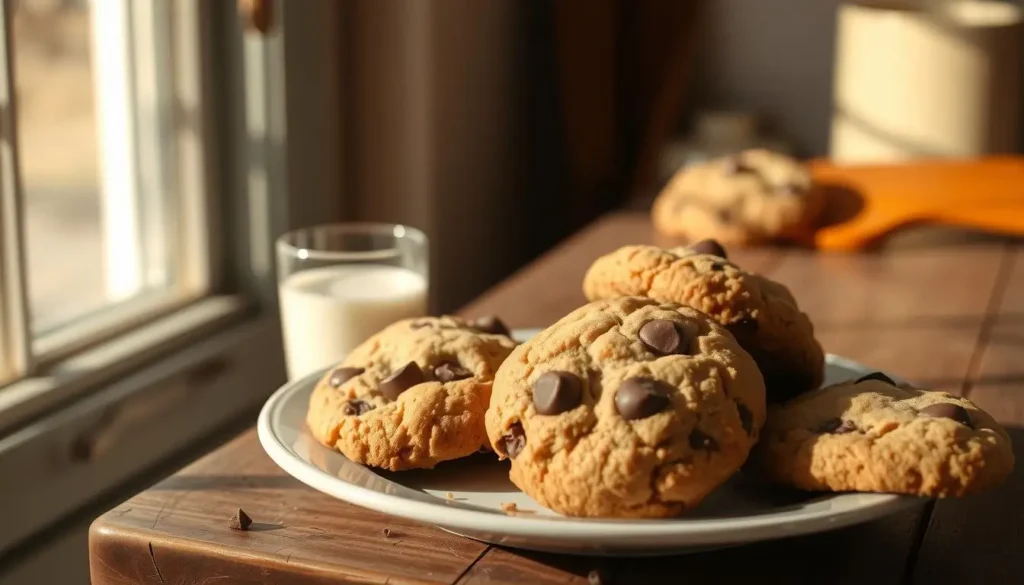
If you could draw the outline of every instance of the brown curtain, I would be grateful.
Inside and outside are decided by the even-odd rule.
[[[542,2],[497,1],[493,2],[394,0],[355,0],[344,4],[341,42],[343,53],[343,209],[347,219],[404,222],[423,228],[431,239],[432,310],[440,312],[454,309],[608,209],[623,204],[630,194],[649,189],[660,145],[678,122],[687,90],[696,18],[696,1],[609,0]]]
[[[628,197],[644,197],[659,186],[655,184],[657,161],[661,148],[681,119],[694,57],[700,4],[699,0],[598,0],[591,2],[560,1],[550,5],[554,13],[560,108],[568,157],[570,212],[574,226],[587,222],[600,212],[622,204]]]

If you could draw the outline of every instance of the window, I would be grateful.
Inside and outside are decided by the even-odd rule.
[[[212,256],[206,212],[212,199],[204,184],[203,121],[195,3],[167,0],[14,0],[5,4],[3,124],[7,140],[2,172],[4,209],[3,268],[4,329],[0,378],[9,382],[39,374],[62,359],[208,294]]]
[[[0,535],[0,553],[234,421],[244,421],[285,378],[273,270],[273,239],[293,226],[330,221],[339,207],[339,8],[333,3],[276,3],[270,33],[245,32],[233,2],[202,0],[4,0],[0,2],[0,495],[0,513],[7,519]]]
[[[9,71],[13,71],[14,107],[8,106],[17,138],[11,198],[19,198],[21,213],[11,217],[20,224],[22,271],[28,314],[29,364],[46,361],[49,356],[100,337],[122,324],[205,293],[207,280],[198,246],[183,248],[182,241],[202,241],[204,218],[187,212],[199,208],[206,194],[187,165],[196,163],[188,145],[198,144],[201,129],[194,93],[195,57],[173,45],[174,28],[188,25],[172,18],[173,3],[167,0],[116,1],[19,0],[10,4]]]

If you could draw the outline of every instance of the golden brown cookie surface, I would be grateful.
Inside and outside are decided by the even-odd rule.
[[[763,424],[765,410],[763,381],[753,361],[724,329],[702,314],[687,307],[640,298],[622,298],[591,303],[577,309],[513,351],[497,373],[486,424],[491,445],[501,457],[511,459],[511,481],[541,504],[566,515],[597,517],[661,517],[675,515],[696,505],[742,465]]]
[[[311,395],[307,423],[318,441],[341,452],[355,462],[391,470],[434,467],[439,462],[469,455],[488,445],[484,427],[484,416],[489,400],[495,371],[516,345],[507,335],[485,332],[499,329],[491,324],[474,324],[458,318],[445,316],[407,319],[389,326],[360,345],[340,364],[321,379]]]
[[[591,300],[637,295],[649,297],[658,301],[680,303],[704,312],[728,329],[754,358],[764,377],[770,402],[779,402],[820,385],[824,375],[824,354],[809,319],[800,309],[794,297],[785,286],[762,276],[744,271],[727,259],[721,247],[712,241],[704,241],[693,246],[668,249],[648,245],[625,246],[596,260],[589,269],[583,283],[584,295]]]
[[[1014,457],[1009,436],[995,420],[968,400],[945,393],[894,385],[885,376],[876,375],[860,381],[836,384],[798,397],[786,405],[771,408],[761,441],[750,458],[752,467],[771,480],[807,490],[884,492],[933,497],[961,496],[990,489],[1004,480],[1013,470]]]

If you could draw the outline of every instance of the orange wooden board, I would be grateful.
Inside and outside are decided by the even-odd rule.
[[[814,247],[826,250],[850,250],[861,249],[894,230],[917,223],[937,224],[1011,235],[1024,235],[1024,157],[994,156],[969,160],[933,160],[899,164],[842,166],[823,160],[810,161],[809,166],[816,182],[825,187],[828,199],[821,226],[812,236]]]

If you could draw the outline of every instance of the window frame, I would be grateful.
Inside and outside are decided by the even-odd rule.
[[[207,254],[212,294],[50,363],[44,373],[0,389],[0,442],[0,511],[7,521],[0,537],[0,553],[130,479],[159,468],[160,463],[229,425],[252,421],[254,412],[285,377],[274,273],[274,239],[292,227],[341,219],[341,137],[340,46],[341,9],[334,3],[274,2],[274,26],[265,36],[242,31],[233,3],[174,0],[175,11],[194,6],[199,40],[192,39],[202,63],[201,93],[209,105],[202,115],[211,122],[200,145],[194,145],[189,171],[219,196],[188,212],[205,215],[213,233],[225,236],[197,248],[222,250],[223,255]],[[310,74],[310,62],[323,71]]]
[[[126,295],[147,281],[145,272],[157,261],[145,258],[155,241],[160,248],[180,242],[210,242],[209,234],[220,230],[206,217],[216,201],[212,190],[195,170],[211,151],[208,134],[198,141],[195,135],[206,127],[201,123],[180,128],[172,126],[166,108],[174,101],[200,121],[210,120],[208,95],[203,95],[203,56],[194,39],[200,36],[202,4],[194,0],[107,0],[90,5],[90,32],[94,39],[94,84],[97,95],[97,136],[101,165],[100,200],[108,253],[107,266],[119,267],[107,280],[116,297],[119,288]],[[173,287],[128,298],[38,337],[30,325],[10,333],[22,355],[9,384],[0,386],[0,432],[54,408],[93,386],[97,378],[109,378],[134,366],[184,332],[176,323],[193,321],[175,316],[195,302],[204,302],[211,291],[208,268],[217,264],[214,247],[194,244],[173,255],[174,265],[161,268],[183,277]],[[9,215],[19,240],[0,247],[0,255],[25,258],[24,196],[17,162],[16,103],[6,98],[3,111],[11,140],[2,144],[10,153],[4,166],[5,185],[1,197],[17,212]],[[11,283],[22,285],[21,294],[4,295],[21,308],[8,310],[9,319],[28,321],[27,268],[24,262],[11,262]],[[15,66],[10,1],[4,0],[3,8],[8,87],[14,88]],[[162,213],[166,222],[183,228],[142,243],[154,210]],[[134,347],[116,343],[126,336],[146,344]],[[148,325],[167,332],[164,337],[145,330]],[[98,356],[91,361],[86,367],[82,357]],[[156,145],[170,135],[170,144]],[[216,322],[225,315],[208,315]],[[158,75],[157,68],[174,69]],[[120,353],[111,352],[111,347],[123,347]],[[183,170],[179,181],[174,166]],[[161,30],[158,23],[174,23]],[[173,157],[158,149],[173,150]],[[179,36],[171,49],[171,36]],[[188,313],[207,315],[207,310]],[[180,55],[161,54],[177,50]]]
[[[31,334],[28,318],[27,301],[27,283],[25,279],[24,231],[20,219],[23,214],[17,145],[17,127],[13,103],[15,92],[13,67],[9,67],[0,74],[0,137],[7,137],[0,141],[0,291],[16,291],[11,295],[0,294],[0,389],[9,380],[24,375],[32,369]],[[10,10],[0,11],[0,60],[12,64],[9,14]],[[5,9],[9,3],[3,0]]]
[[[100,170],[100,197],[106,272],[106,292],[114,297],[112,304],[34,338],[31,349],[35,367],[41,370],[65,358],[182,307],[210,292],[211,271],[217,251],[208,235],[215,226],[208,220],[209,202],[214,192],[203,180],[204,142],[207,102],[202,93],[201,57],[196,44],[187,40],[198,35],[197,3],[186,0],[108,0],[90,5],[90,17]]]

